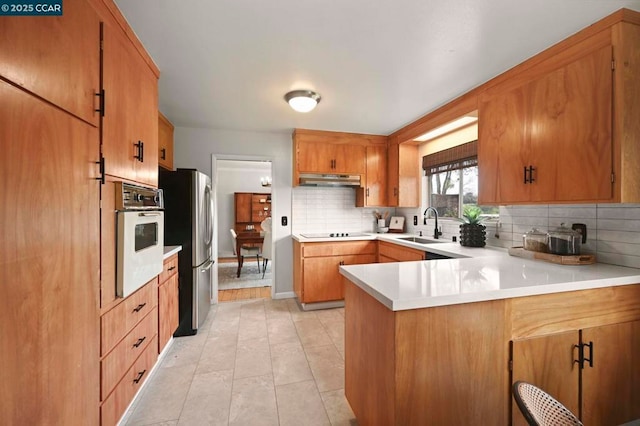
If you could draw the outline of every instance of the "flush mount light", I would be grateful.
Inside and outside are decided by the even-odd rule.
[[[321,99],[321,96],[317,93],[313,91],[307,90],[295,90],[289,92],[285,94],[284,98],[288,103],[295,111],[304,113],[312,111],[314,109]]]
[[[460,118],[428,132],[414,139],[414,141],[423,142],[433,139],[440,136],[468,125],[477,121],[478,119],[477,117],[469,116],[464,116]]]

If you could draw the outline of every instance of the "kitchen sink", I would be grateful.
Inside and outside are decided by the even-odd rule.
[[[444,241],[441,241],[433,240],[417,237],[403,237],[398,239],[400,240],[412,242],[423,244],[427,244],[440,243]]]

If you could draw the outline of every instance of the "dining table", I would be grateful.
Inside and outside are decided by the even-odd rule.
[[[242,246],[249,245],[262,245],[264,241],[264,235],[260,232],[256,230],[249,230],[245,231],[237,232],[236,243],[236,249],[238,265],[237,272],[237,277],[239,278],[241,274],[241,270],[243,265],[243,257],[241,254],[241,250]]]

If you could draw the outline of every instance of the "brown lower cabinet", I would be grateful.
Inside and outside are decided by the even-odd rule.
[[[163,272],[159,275],[158,296],[158,353],[161,353],[164,348],[171,338],[178,326],[179,320],[178,295],[178,255],[176,254],[164,260]]]
[[[313,303],[340,300],[344,299],[344,285],[342,277],[339,272],[339,265],[349,265],[375,263],[377,248],[376,241],[321,242],[302,243],[294,240],[294,290],[298,299],[302,303]]]
[[[382,241],[378,241],[378,262],[381,263],[398,262],[411,261],[426,260],[426,254],[424,250],[419,250],[392,243]]]
[[[555,396],[587,424],[604,426],[625,423],[640,416],[640,284],[399,311],[391,311],[353,283],[345,280],[345,395],[359,423],[368,425],[415,424],[425,425],[474,424],[493,425],[520,424],[520,414],[511,396],[511,384],[518,380],[531,381]],[[584,347],[584,357],[593,359],[593,367],[586,360],[582,368],[573,360],[578,358],[578,350],[574,345],[590,343],[593,350]]]
[[[116,425],[151,370],[157,359],[158,353],[158,278],[156,277],[101,316],[101,373],[102,377],[101,396],[101,426]]]

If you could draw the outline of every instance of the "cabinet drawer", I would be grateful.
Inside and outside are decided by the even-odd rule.
[[[157,311],[155,308],[123,339],[116,346],[101,363],[102,383],[102,398],[104,399],[114,387],[122,377],[125,372],[146,348],[158,332],[158,318]]]
[[[142,354],[125,374],[114,390],[101,407],[101,426],[110,426],[115,425],[124,413],[131,401],[147,378],[157,359],[157,342],[155,336]]]
[[[163,266],[163,270],[159,276],[159,283],[161,284],[167,280],[171,276],[177,273],[178,269],[178,255],[176,254],[164,260]]]
[[[379,259],[384,259],[382,263],[391,261],[389,258],[395,261],[410,261],[425,260],[425,252],[421,250],[405,247],[390,243],[379,242]]]
[[[104,356],[139,322],[157,305],[157,277],[156,277],[101,317],[101,355]]]
[[[350,241],[348,242],[333,242],[311,243],[304,243],[303,248],[303,257],[336,256],[358,254],[376,254],[376,241]]]

